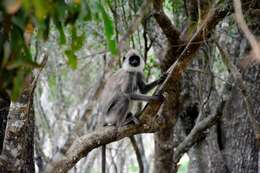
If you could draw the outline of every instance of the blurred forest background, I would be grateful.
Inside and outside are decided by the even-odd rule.
[[[260,47],[258,42],[260,34],[260,0],[81,0],[0,0],[0,161],[0,173],[15,172],[27,173],[42,172],[101,173],[101,162],[100,145],[107,144],[106,173],[260,173],[260,64]],[[146,62],[144,74],[147,82],[158,78],[162,72],[169,72],[165,83],[157,89],[163,92],[165,97],[164,102],[152,102],[148,104],[140,104],[141,118],[141,125],[132,125],[117,129],[111,127],[97,128],[97,121],[99,117],[99,98],[106,80],[120,67],[124,53],[131,48],[138,50]],[[135,135],[136,142],[124,137]]]

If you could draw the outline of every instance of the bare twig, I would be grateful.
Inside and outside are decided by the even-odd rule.
[[[31,96],[33,94],[37,84],[37,82],[41,73],[47,62],[48,58],[48,57],[45,53],[43,60],[42,60],[40,69],[39,69],[37,74],[32,82],[31,87]]]
[[[211,74],[205,71],[200,69],[188,68],[187,71],[196,72],[201,73],[206,75],[210,75]],[[220,80],[220,81],[224,81],[222,82],[229,84],[227,85],[232,85],[230,82],[224,79],[219,76],[215,75],[217,74],[212,74],[213,76],[214,77]]]

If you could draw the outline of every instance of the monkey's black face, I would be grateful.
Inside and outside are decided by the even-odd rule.
[[[136,55],[134,55],[130,57],[129,60],[129,64],[134,67],[136,67],[140,65],[140,57]]]

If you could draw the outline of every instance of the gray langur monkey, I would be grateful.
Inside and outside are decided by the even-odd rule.
[[[144,78],[143,72],[145,63],[143,59],[136,50],[130,49],[123,58],[123,63],[121,68],[114,74],[109,78],[105,85],[101,98],[101,122],[100,122],[102,126],[114,126],[119,127],[127,124],[134,123],[138,125],[139,121],[136,117],[134,112],[132,112],[134,108],[134,101],[145,101],[160,100],[164,98],[160,95],[156,96],[147,96],[143,94],[145,94],[156,86],[162,83],[166,79],[166,75],[162,75],[159,79],[152,82],[148,84],[145,83]],[[105,144],[102,147],[102,173],[105,173]],[[134,136],[130,137],[131,141],[134,140]]]
[[[137,51],[131,48],[123,58],[122,68],[117,71],[117,72],[110,77],[105,85],[102,95],[101,104],[101,114],[102,112],[101,122],[104,127],[108,125],[113,126],[118,126],[116,127],[122,126],[126,122],[127,118],[133,118],[133,113],[130,111],[133,110],[133,101],[146,101],[148,102],[154,100],[162,99],[162,96],[147,96],[143,94],[145,94],[159,84],[160,84],[165,80],[166,76],[164,75],[158,79],[148,84],[145,83],[144,78],[143,72],[145,64],[143,58],[139,55]]]

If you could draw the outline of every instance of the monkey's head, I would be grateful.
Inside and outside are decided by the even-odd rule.
[[[144,61],[143,59],[136,50],[132,49],[130,50],[129,50],[123,58],[123,69],[130,72],[143,72],[144,66]]]

